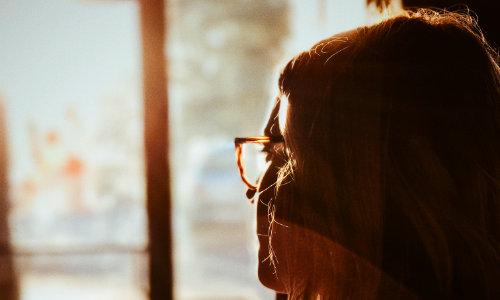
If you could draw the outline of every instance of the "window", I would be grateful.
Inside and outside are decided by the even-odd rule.
[[[260,133],[275,84],[273,71],[283,53],[283,45],[288,34],[287,17],[287,2],[282,0],[268,1],[169,1],[169,37],[170,69],[169,76],[172,130],[172,164],[174,199],[176,294],[179,299],[273,299],[274,295],[258,283],[256,267],[256,239],[254,225],[255,207],[250,205],[244,195],[245,189],[236,170],[233,137]]]
[[[138,4],[132,1],[38,1],[18,0],[2,2],[0,12],[0,30],[2,38],[0,53],[0,88],[7,121],[9,165],[10,235],[19,281],[20,299],[36,299],[145,299],[147,295],[147,237],[146,232],[142,122]]]

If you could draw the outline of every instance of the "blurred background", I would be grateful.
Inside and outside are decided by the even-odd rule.
[[[145,104],[143,53],[141,34],[141,6],[148,6],[148,1],[117,0],[0,0],[0,299],[148,299],[151,282],[144,141]],[[364,0],[163,0],[165,29],[161,47],[165,54],[168,89],[168,118],[170,175],[171,199],[172,229],[167,229],[172,239],[173,287],[175,299],[274,299],[274,294],[259,285],[256,274],[256,242],[254,224],[254,207],[248,203],[235,166],[233,136],[260,135],[271,100],[275,94],[278,68],[295,53],[332,34],[375,21],[382,15],[397,12],[401,7],[401,1],[392,1],[390,9],[382,13]]]

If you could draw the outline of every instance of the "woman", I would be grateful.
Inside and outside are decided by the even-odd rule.
[[[262,138],[236,139],[237,147],[245,142],[262,143],[269,162],[267,169],[256,186],[247,181],[249,197],[257,197],[257,231],[259,238],[259,278],[264,285],[295,299],[499,299],[500,266],[499,171],[500,167],[499,68],[496,55],[488,46],[472,18],[466,15],[419,10],[370,26],[339,34],[323,41],[292,59],[283,70],[279,80],[280,92]]]

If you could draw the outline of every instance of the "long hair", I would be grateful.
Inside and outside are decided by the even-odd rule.
[[[283,70],[279,80],[280,93],[289,101],[284,136],[289,160],[281,170],[274,203],[276,218],[303,231],[294,235],[292,230],[282,230],[288,245],[278,259],[280,269],[288,274],[285,284],[290,299],[312,298],[320,295],[322,299],[370,299],[395,297],[496,299],[499,295],[500,245],[499,191],[500,147],[500,81],[498,57],[488,45],[472,17],[466,14],[420,10],[401,15],[372,26],[359,28],[324,40],[292,59]]]

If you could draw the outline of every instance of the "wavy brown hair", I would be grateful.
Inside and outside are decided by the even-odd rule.
[[[280,91],[289,103],[284,134],[289,160],[280,173],[288,184],[277,185],[278,200],[274,201],[276,219],[301,229],[304,233],[287,235],[288,246],[282,258],[277,257],[281,270],[288,273],[284,283],[291,299],[311,298],[321,294],[322,299],[383,299],[396,297],[493,299],[499,296],[499,237],[500,97],[498,56],[488,45],[472,17],[467,14],[418,10],[376,24],[333,36],[297,56],[285,66],[279,80]]]

